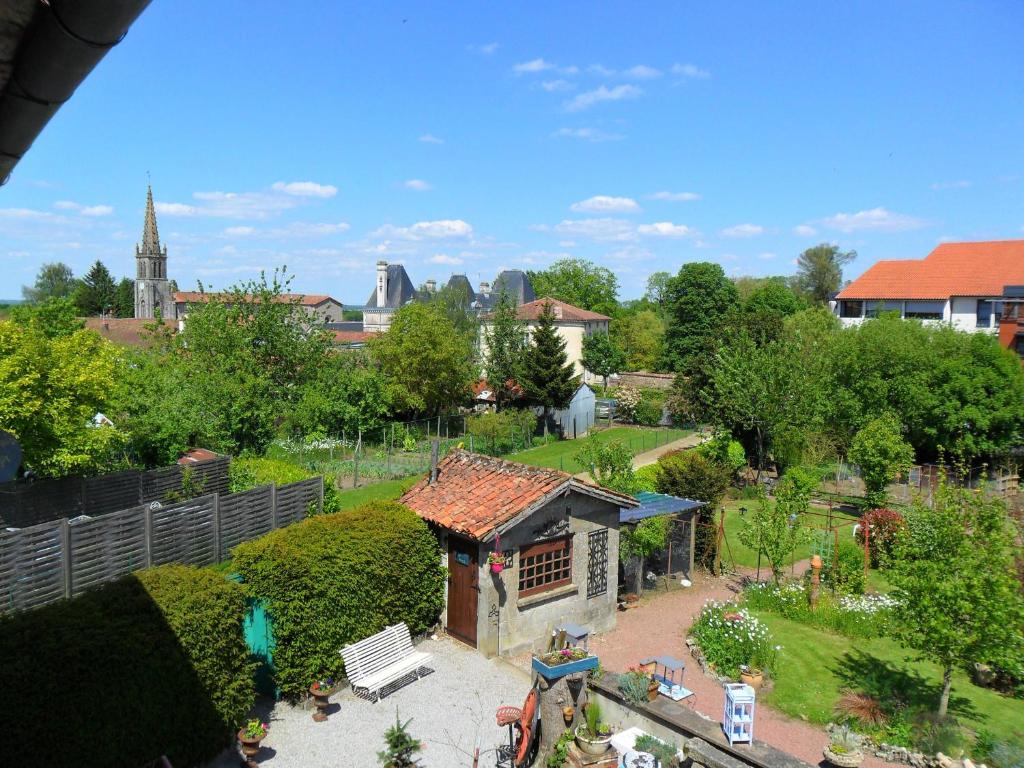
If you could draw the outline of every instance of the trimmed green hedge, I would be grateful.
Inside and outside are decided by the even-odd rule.
[[[230,489],[232,493],[244,491],[260,485],[271,483],[283,485],[319,476],[321,474],[285,460],[263,457],[243,457],[232,459],[229,471]],[[324,513],[339,512],[342,506],[334,476],[324,475]]]
[[[0,619],[0,766],[78,766],[135,768],[166,754],[174,765],[189,766],[212,758],[226,746],[254,703],[253,666],[241,629],[246,602],[243,588],[210,571],[175,565],[145,570],[90,591],[76,598]]]
[[[405,621],[413,634],[423,632],[436,623],[442,609],[445,576],[437,540],[423,520],[407,508],[394,502],[376,501],[344,512],[310,518],[236,547],[232,559],[251,594],[265,601],[273,618],[275,679],[285,695],[298,696],[320,675],[339,676],[343,670],[340,647],[380,631],[387,625]]]

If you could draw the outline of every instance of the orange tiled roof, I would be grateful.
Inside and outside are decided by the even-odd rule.
[[[376,332],[356,331],[349,331],[334,330],[331,331],[335,343],[353,343],[366,342],[378,335]]]
[[[838,299],[948,299],[953,296],[1000,296],[1005,285],[1024,285],[1024,240],[946,243],[937,246],[925,259],[879,261],[837,295]]]
[[[173,293],[173,300],[177,303],[200,303],[208,301],[212,298],[225,299],[229,298],[231,294],[223,293],[209,293],[193,291],[181,291]],[[297,300],[299,304],[306,306],[315,306],[331,299],[330,295],[314,295],[285,293],[279,296],[278,301],[283,303]]]
[[[111,318],[89,317],[84,319],[85,327],[98,333],[104,338],[118,345],[132,347],[147,348],[153,345],[153,340],[149,335],[145,326],[156,322],[152,319],[138,318]],[[176,328],[172,321],[164,324],[174,332]]]
[[[537,320],[544,310],[544,305],[549,303],[553,305],[556,321],[609,321],[609,317],[598,313],[583,309],[559,300],[551,298],[543,298],[517,306],[517,318],[524,321]]]
[[[437,481],[431,485],[429,478],[422,480],[403,495],[400,501],[425,519],[453,531],[481,540],[494,530],[564,487],[570,487],[624,506],[635,506],[639,503],[631,497],[577,481],[567,473],[552,469],[536,467],[457,449],[439,462]]]

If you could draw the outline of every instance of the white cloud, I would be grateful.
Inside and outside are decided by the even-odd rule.
[[[256,228],[248,226],[232,226],[234,227],[229,227],[224,230],[224,235],[231,237],[236,237],[252,235],[257,232]]]
[[[762,234],[764,230],[763,226],[748,223],[744,223],[730,227],[721,230],[721,235],[726,237],[739,238],[744,238],[756,236]]]
[[[294,182],[279,182],[272,184],[272,189],[292,196],[326,198],[332,197],[337,194],[338,190],[334,185],[323,185],[312,181]]]
[[[113,207],[106,205],[97,205],[87,206],[71,201],[62,201],[55,202],[54,207],[63,210],[67,210],[74,211],[84,216],[95,217],[111,215],[114,211]]]
[[[473,44],[466,46],[469,51],[485,55],[492,55],[499,49],[499,42],[491,42],[486,44]]]
[[[396,227],[392,225],[386,225],[380,228],[375,232],[373,236],[406,240],[441,239],[468,238],[473,234],[473,227],[462,219],[455,220],[439,220],[418,222],[408,227]]]
[[[950,189],[964,189],[972,186],[972,182],[968,180],[958,180],[954,181],[935,182],[930,185],[931,189],[936,191]]]
[[[710,77],[710,72],[693,64],[685,64],[677,63],[672,66],[671,71],[673,74],[683,78],[700,79],[706,79]]]
[[[434,188],[428,182],[420,179],[410,179],[402,183],[406,189],[417,191],[428,191]]]
[[[758,255],[758,258],[764,260],[771,260],[776,258],[777,254],[770,252],[765,252]]]
[[[851,213],[838,213],[820,220],[820,225],[846,233],[862,231],[889,232],[898,232],[918,229],[927,226],[927,222],[909,215],[891,212],[883,207],[877,207],[872,209]]]
[[[682,237],[695,234],[694,230],[686,225],[676,224],[669,222],[656,222],[658,223],[640,225],[636,230],[642,235],[664,237]]]
[[[293,222],[284,227],[271,229],[268,234],[273,237],[313,237],[344,233],[350,229],[350,224],[343,222],[332,223],[326,222]]]
[[[548,92],[566,91],[575,89],[575,84],[563,79],[555,79],[557,80],[544,81],[540,84],[542,89]]]
[[[661,191],[648,195],[649,199],[677,202],[684,202],[700,200],[702,196],[700,194],[692,192],[677,192]]]
[[[607,218],[590,218],[592,219],[569,220],[563,220],[553,228],[558,234],[576,237],[582,237],[601,242],[611,242],[628,241],[636,239],[636,230],[631,223],[623,219]]]
[[[552,136],[559,138],[572,138],[579,139],[596,143],[625,139],[624,135],[606,132],[602,130],[590,127],[583,127],[581,128],[562,128],[554,132]]]
[[[619,261],[632,262],[653,258],[653,254],[649,249],[634,245],[627,245],[606,254],[608,258]],[[617,272],[626,271],[622,265],[616,268]]]
[[[587,71],[592,74],[605,77],[611,77],[615,75],[617,71],[600,64],[593,64],[588,67]]]
[[[440,145],[445,143],[444,140],[429,133],[421,135],[417,140],[424,143],[436,144]]]
[[[526,62],[519,63],[513,66],[513,70],[516,74],[535,73],[544,71],[554,69],[555,65],[541,58],[537,58]]]
[[[645,65],[639,64],[623,71],[622,75],[626,77],[637,79],[654,79],[662,76],[661,70]]]
[[[197,211],[195,206],[179,203],[167,203],[158,201],[154,203],[154,207],[157,214],[172,216],[191,216],[196,215]]]
[[[427,260],[429,263],[456,266],[464,263],[463,259],[458,257],[440,253],[432,256]]]
[[[602,195],[598,195],[575,203],[570,206],[571,210],[576,212],[599,213],[630,213],[639,211],[640,207],[635,200],[625,197],[617,197]]]
[[[609,88],[603,85],[594,90],[582,93],[565,104],[566,111],[574,112],[583,110],[602,102],[638,98],[643,92],[639,87],[627,84]]]
[[[63,218],[49,212],[25,208],[0,208],[0,218],[26,220],[45,220],[49,221],[60,220]]]
[[[817,231],[814,227],[804,224],[798,225],[793,228],[793,233],[798,236],[805,237],[812,237],[817,235]]]

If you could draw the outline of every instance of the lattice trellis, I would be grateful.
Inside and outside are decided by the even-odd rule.
[[[588,564],[587,595],[588,599],[607,593],[608,577],[608,529],[589,532],[588,538]]]

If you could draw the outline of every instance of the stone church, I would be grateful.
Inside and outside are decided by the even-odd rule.
[[[151,187],[147,188],[147,197],[143,236],[141,244],[136,246],[136,256],[137,272],[135,282],[135,302],[134,317],[139,318],[155,318],[158,314],[165,320],[175,319],[175,306],[167,273],[167,247],[160,244]]]

